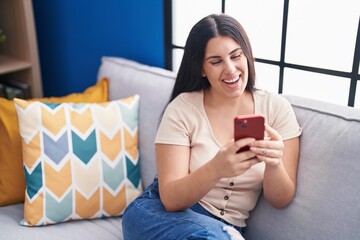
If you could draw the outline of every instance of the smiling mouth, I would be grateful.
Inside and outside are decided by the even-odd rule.
[[[225,79],[221,81],[228,85],[232,85],[235,84],[240,80],[240,76],[237,76],[232,79]]]

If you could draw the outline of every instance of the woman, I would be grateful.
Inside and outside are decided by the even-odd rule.
[[[124,239],[242,239],[241,234],[244,230],[249,213],[253,209],[262,190],[267,201],[275,207],[281,208],[289,204],[294,197],[296,188],[296,177],[299,153],[299,137],[301,131],[293,111],[289,103],[277,95],[254,89],[255,79],[254,60],[249,40],[242,26],[233,18],[224,14],[213,15],[201,19],[190,31],[185,47],[184,54],[170,101],[163,115],[155,141],[158,177],[126,210],[123,217],[123,225]],[[246,138],[234,141],[234,129],[233,122],[235,117],[250,114],[263,114],[266,121],[265,128],[266,136],[264,140]],[[249,150],[237,153],[243,146],[250,146]]]

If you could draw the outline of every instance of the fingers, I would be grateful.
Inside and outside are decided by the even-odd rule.
[[[240,175],[250,168],[252,166],[260,162],[255,153],[248,150],[237,153],[239,149],[243,147],[249,146],[256,141],[252,138],[245,138],[236,141],[232,141],[227,144],[218,152],[217,157],[221,164],[218,168],[222,170],[223,177],[232,177]]]
[[[277,149],[265,148],[256,147],[252,147],[249,149],[257,155],[255,156],[258,156],[270,158],[282,158],[283,153],[283,149],[281,148]]]
[[[264,162],[268,165],[274,166],[278,166],[281,162],[282,161],[281,158],[277,158],[269,157],[261,155],[257,155],[257,159],[258,157],[259,161]]]
[[[252,167],[252,166],[261,162],[262,162],[259,158],[255,157],[254,157],[250,159],[245,161],[244,164],[246,165],[244,169],[248,169]]]
[[[266,149],[262,149],[261,151],[262,155],[266,156],[267,154],[267,150]]]
[[[233,145],[232,146],[232,152],[238,152],[239,149],[246,146],[251,146],[255,141],[255,139],[253,138],[245,138],[243,139],[242,139],[235,141]]]
[[[265,130],[268,134],[269,135],[269,139],[261,140],[262,141],[257,141],[251,144],[250,150],[255,153],[258,159],[265,162],[266,164],[275,165],[279,164],[282,160],[284,145],[281,135],[275,130],[269,126],[270,125],[265,124]]]

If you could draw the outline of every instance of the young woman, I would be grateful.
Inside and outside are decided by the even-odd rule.
[[[242,26],[233,18],[225,14],[213,15],[201,19],[191,30],[186,43],[183,57],[170,101],[163,115],[155,141],[158,176],[142,195],[129,205],[123,216],[123,231],[125,240],[136,239],[243,239],[240,233],[244,231],[249,213],[255,206],[261,191],[269,203],[278,208],[288,205],[295,195],[297,170],[299,153],[299,137],[301,130],[290,104],[280,96],[254,88],[255,80],[254,60],[249,40]],[[249,114],[262,114],[265,118],[265,139],[261,140],[246,138],[234,141],[234,127],[233,122],[235,117]],[[249,146],[249,150],[237,153],[240,147]]]

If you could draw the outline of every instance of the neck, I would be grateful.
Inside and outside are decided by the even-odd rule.
[[[209,108],[215,109],[221,111],[230,111],[241,110],[241,114],[247,114],[250,112],[248,111],[253,112],[253,104],[254,106],[253,98],[251,93],[245,90],[240,96],[234,97],[223,97],[217,94],[209,89],[208,89],[204,91],[204,105]],[[239,113],[236,114],[240,114],[240,111]]]

